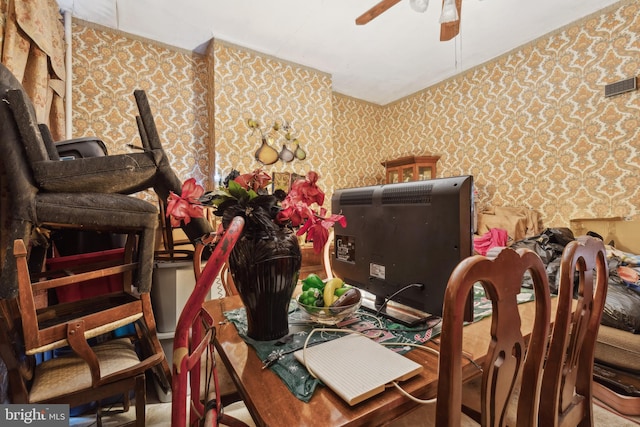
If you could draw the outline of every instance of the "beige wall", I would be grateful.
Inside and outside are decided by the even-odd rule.
[[[214,176],[223,177],[233,166],[247,172],[261,165],[252,158],[260,143],[245,125],[250,116],[266,123],[283,116],[299,129],[308,159],[285,164],[279,161],[265,170],[304,173],[314,169],[321,174],[321,185],[329,193],[335,188],[382,183],[384,172],[381,161],[409,154],[439,154],[438,176],[474,174],[482,205],[526,206],[541,211],[546,226],[567,226],[571,218],[637,216],[640,208],[640,91],[604,98],[604,84],[640,74],[640,12],[638,2],[626,0],[613,7],[449,80],[388,105],[378,106],[331,92],[331,78],[327,74],[221,42],[214,43],[208,59],[102,29],[94,29],[81,22],[74,25],[74,124],[76,136],[100,135],[117,153],[136,136],[132,90],[137,87],[147,89],[162,137],[180,177],[194,176],[209,188]],[[209,140],[208,113],[214,115],[213,142]],[[215,145],[216,169],[210,170]],[[206,109],[213,99],[213,112]]]

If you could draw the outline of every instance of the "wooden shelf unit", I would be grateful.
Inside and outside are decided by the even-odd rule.
[[[437,172],[437,162],[441,156],[424,155],[426,156],[408,156],[386,161],[381,163],[386,169],[386,183],[408,182],[413,181],[432,179],[436,178]]]

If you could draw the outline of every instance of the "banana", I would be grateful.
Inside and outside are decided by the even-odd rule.
[[[324,304],[328,307],[334,302],[334,293],[335,289],[342,287],[343,283],[342,279],[338,278],[333,278],[326,282],[323,293]]]

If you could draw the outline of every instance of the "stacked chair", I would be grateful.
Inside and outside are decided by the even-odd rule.
[[[138,425],[144,425],[145,373],[152,372],[154,379],[164,393],[171,393],[171,373],[158,338],[150,298],[158,211],[155,205],[130,195],[152,187],[164,199],[172,191],[180,193],[181,184],[173,171],[157,138],[144,139],[141,152],[61,161],[46,126],[37,123],[33,107],[20,83],[4,65],[0,64],[0,141],[3,151],[2,159],[8,191],[9,215],[8,227],[3,227],[3,254],[0,279],[0,354],[9,371],[11,403],[67,403],[73,406],[120,394],[124,395],[127,407],[129,391],[135,390]],[[92,260],[61,271],[45,271],[45,254],[50,252],[51,233],[60,230],[88,231],[122,236],[126,242],[119,257],[107,260],[97,255]],[[54,298],[38,300],[38,295],[55,295],[58,290],[91,280],[115,277],[119,287],[104,294],[61,303]],[[211,231],[208,223],[195,220],[185,232],[194,239]],[[36,365],[34,356],[50,351],[59,353],[55,358]],[[113,333],[126,325],[133,326],[123,337]],[[151,116],[147,104],[141,113],[142,118]]]

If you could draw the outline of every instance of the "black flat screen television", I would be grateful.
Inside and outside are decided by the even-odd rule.
[[[414,325],[422,322],[431,316],[441,317],[444,292],[450,275],[457,264],[473,253],[473,177],[469,175],[420,181],[397,183],[336,190],[332,197],[332,212],[345,214],[348,226],[335,225],[334,250],[332,254],[332,269],[337,277],[375,297],[375,301],[363,300],[363,306],[407,325]],[[470,294],[465,320],[473,320],[473,296]]]

